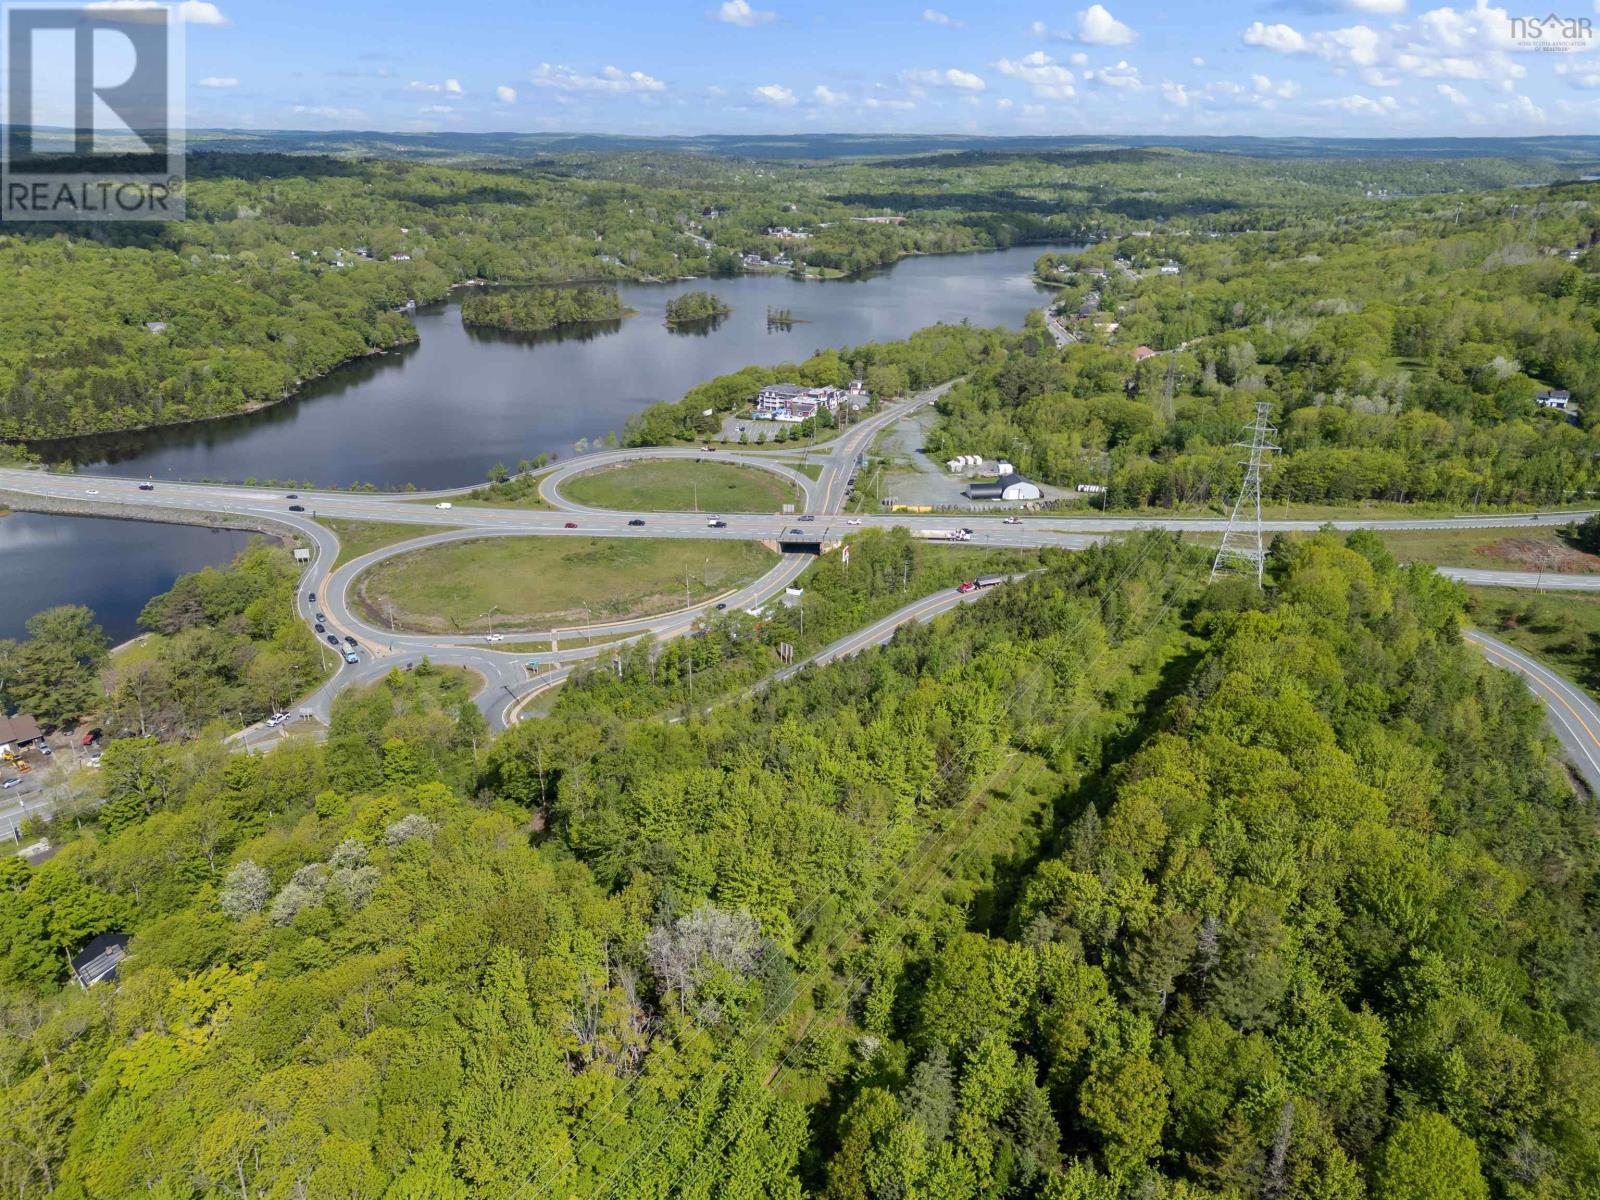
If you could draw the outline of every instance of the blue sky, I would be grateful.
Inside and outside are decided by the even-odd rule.
[[[482,0],[446,5],[405,0],[186,0],[189,125],[196,127],[660,133],[741,132],[1220,133],[1382,136],[1600,132],[1600,34],[1563,53],[1537,48],[1513,18],[1549,13],[1549,7],[1433,6],[1402,0],[1263,0],[1259,3],[1158,3],[1118,0],[1083,6],[989,0],[935,0],[936,6],[893,0]],[[1564,14],[1599,23],[1600,0],[1562,0]],[[1539,45],[1549,45],[1557,30],[1545,25]]]

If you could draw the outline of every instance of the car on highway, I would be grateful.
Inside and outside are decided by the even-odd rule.
[[[293,504],[288,506],[288,511],[297,513],[306,511],[303,505]]]
[[[315,622],[324,623],[328,620],[325,615],[318,610],[314,615]]]
[[[138,485],[138,490],[149,492],[155,490],[153,483],[146,482]]]
[[[715,519],[707,522],[708,528],[720,529],[727,528],[727,521],[719,519]]]
[[[307,597],[309,602],[316,602],[316,592],[309,592]]]
[[[325,626],[321,623],[316,623],[314,626],[314,631],[318,634],[325,634],[327,631]]]
[[[977,584],[973,581],[964,581],[957,586],[956,591],[961,594],[966,594],[976,590]]]
[[[354,647],[358,645],[357,639],[350,635],[345,635],[344,640],[349,646]]]
[[[299,499],[299,495],[296,493],[289,493],[285,495],[287,499]]]
[[[851,526],[861,526],[863,523],[860,518],[849,518],[846,523]]]
[[[719,602],[715,604],[715,610],[720,611],[726,610],[727,606],[726,602]]]
[[[579,528],[576,522],[569,521],[564,523],[564,529],[575,529]]]
[[[492,633],[485,635],[486,642],[493,643],[498,643],[503,641],[503,635],[498,633]]]
[[[19,777],[5,780],[3,783],[0,783],[0,789],[8,790],[18,786],[24,781]]]
[[[1004,519],[1003,523],[1007,525],[1019,525],[1023,523],[1022,518],[1018,516],[1009,516]]]
[[[631,527],[642,527],[647,523],[642,518],[635,518],[628,521],[628,525]]]
[[[792,535],[796,535],[803,536],[805,531],[797,527],[792,527],[788,532]]]
[[[98,496],[100,493],[98,489],[86,489],[85,494],[89,496]]]
[[[445,501],[447,502],[440,502],[435,505],[436,508],[442,510],[449,510],[453,508],[453,503]]]
[[[325,640],[330,644],[336,647],[339,645],[339,640],[337,636],[332,634],[328,634]]]
[[[814,522],[816,518],[813,514],[804,514],[799,517],[800,522]]]
[[[347,664],[355,664],[359,662],[359,655],[353,650],[345,651],[344,659]]]

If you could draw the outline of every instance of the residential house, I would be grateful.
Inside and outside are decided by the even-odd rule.
[[[71,971],[79,986],[85,990],[97,983],[112,981],[116,978],[120,964],[126,956],[130,937],[126,934],[107,933],[96,937],[77,955],[71,961]]]
[[[1134,350],[1133,357],[1135,362],[1141,362],[1151,357],[1155,356],[1157,352],[1147,346],[1141,345]]]
[[[1550,389],[1536,393],[1535,400],[1538,407],[1566,412],[1570,410],[1571,404],[1571,396],[1569,391],[1564,389]]]

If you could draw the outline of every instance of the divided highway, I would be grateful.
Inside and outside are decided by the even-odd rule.
[[[1484,632],[1470,628],[1462,631],[1466,640],[1479,647],[1491,663],[1520,675],[1530,690],[1546,709],[1548,723],[1567,756],[1595,796],[1600,796],[1600,708],[1584,691],[1531,656]]]

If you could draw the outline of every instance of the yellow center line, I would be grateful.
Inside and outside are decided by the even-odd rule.
[[[1523,669],[1521,665],[1498,649],[1486,643],[1479,643],[1481,649],[1492,657],[1510,665],[1520,675],[1537,689],[1559,702],[1575,720],[1596,747],[1600,747],[1600,740],[1580,713],[1556,690],[1535,675]],[[1585,754],[1596,768],[1600,771],[1600,762],[1596,762],[1593,753],[1586,747]]]

